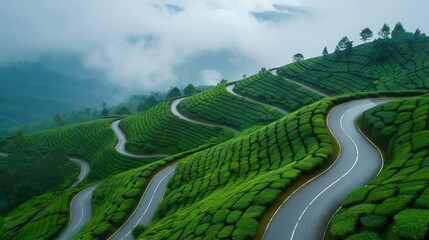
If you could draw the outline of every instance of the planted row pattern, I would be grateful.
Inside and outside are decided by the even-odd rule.
[[[128,140],[127,145],[138,145],[143,146],[146,144],[150,144],[156,147],[157,151],[155,152],[164,153],[175,153],[184,151],[195,148],[203,144],[211,142],[219,142],[225,139],[222,138],[229,136],[227,130],[220,127],[205,126],[184,121],[173,115],[170,109],[171,101],[166,101],[158,104],[149,110],[139,114],[133,115],[122,120],[120,126],[126,135]]]
[[[333,239],[343,239],[349,237],[353,239],[377,239],[383,236],[387,238],[424,239],[428,238],[429,208],[429,143],[426,139],[429,139],[429,95],[423,97],[396,101],[372,109],[365,112],[362,119],[363,125],[372,130],[372,134],[378,142],[383,143],[389,158],[382,172],[366,186],[355,190],[346,197],[342,208],[333,218],[329,233]]]
[[[325,125],[324,116],[332,102],[328,101],[322,101],[311,105],[291,114],[248,135],[235,138],[198,153],[180,162],[160,207],[159,215],[160,220],[149,227],[142,235],[145,239],[216,239],[248,239],[253,237],[259,225],[260,218],[265,211],[289,185],[302,174],[312,171],[325,164],[332,153],[333,149],[331,138]]]
[[[256,104],[243,98],[235,96],[228,92],[225,85],[220,85],[216,87],[205,91],[199,94],[190,97],[184,100],[178,105],[178,109],[184,114],[196,119],[200,119],[225,125],[237,129],[243,129],[255,124],[267,124],[283,116],[283,115],[273,108],[268,108],[262,105]]]
[[[238,93],[278,106],[289,111],[294,111],[304,106],[312,103],[323,98],[320,95],[300,86],[285,80],[282,77],[273,75],[270,71],[266,71],[247,78],[236,83],[234,88]]]

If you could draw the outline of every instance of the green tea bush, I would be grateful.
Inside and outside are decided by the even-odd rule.
[[[226,85],[220,85],[218,86],[187,98],[178,104],[178,110],[182,112],[183,114],[193,118],[216,123],[238,129],[244,129],[252,125],[259,124],[267,124],[283,116],[283,115],[274,109],[268,108],[262,105],[257,104],[240,97],[233,95],[226,90]]]
[[[246,96],[271,104],[290,111],[294,111],[304,106],[312,103],[323,98],[320,95],[300,86],[285,80],[283,77],[273,75],[270,71],[265,71],[244,79],[236,83],[234,89],[236,91],[240,94]]]
[[[409,239],[424,239],[428,238],[429,208],[429,189],[429,159],[429,144],[427,144],[429,137],[428,117],[429,113],[429,94],[424,96],[398,100],[376,107],[364,112],[361,122],[362,127],[371,133],[373,139],[381,144],[389,157],[383,170],[366,186],[355,190],[347,196],[343,204],[343,208],[334,217],[328,233],[331,239],[356,238],[361,230],[369,229],[380,236],[384,235],[386,229],[394,229],[389,231],[390,236]],[[374,203],[374,212],[359,218],[351,218],[347,223],[343,212],[365,203]],[[385,131],[389,126],[399,130],[397,131]],[[339,221],[334,219],[344,219],[344,221]]]
[[[132,115],[123,119],[120,123],[120,127],[124,132],[127,137],[127,147],[134,152],[147,153],[168,153],[172,154],[192,149],[204,144],[213,143],[223,141],[232,136],[232,133],[227,130],[220,127],[212,127],[193,123],[180,119],[172,113],[170,109],[171,101],[165,101],[156,105],[148,110],[138,114]]]

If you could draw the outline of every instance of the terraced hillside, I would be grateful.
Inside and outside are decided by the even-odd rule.
[[[26,204],[23,205],[10,214],[8,221],[4,226],[0,234],[1,239],[12,239],[16,240],[25,239],[54,239],[67,224],[69,216],[69,204],[74,194],[78,192],[78,190],[74,190],[69,192],[60,198],[59,201],[55,201],[52,205],[45,209],[45,204],[51,201],[57,197],[52,193],[48,193],[36,199],[31,200]],[[45,211],[40,212],[43,208]]]
[[[185,115],[195,119],[222,124],[233,128],[242,130],[252,125],[259,124],[267,124],[283,116],[283,115],[273,108],[268,108],[259,104],[256,104],[245,99],[233,95],[226,90],[226,85],[221,85],[185,99],[178,106],[178,110]]]
[[[361,124],[366,131],[375,139],[379,146],[383,146],[387,156],[384,169],[366,186],[355,190],[347,196],[342,207],[334,217],[328,232],[330,239],[377,239],[381,238],[392,239],[427,239],[429,232],[429,132],[429,94],[422,97],[396,101],[371,109],[364,113]]]
[[[264,72],[251,76],[236,83],[234,89],[237,92],[243,95],[251,97],[267,103],[275,105],[289,111],[294,111],[304,106],[321,99],[323,96],[309,90],[286,80],[283,77],[274,75],[269,71],[264,71]]]
[[[159,209],[160,220],[148,228],[141,237],[153,239],[196,239],[200,238],[243,239],[252,237],[258,228],[260,218],[273,201],[302,174],[310,172],[327,163],[329,158],[333,152],[333,145],[324,121],[324,114],[333,103],[329,101],[322,101],[304,108],[261,129],[246,136],[235,138],[198,153],[180,162],[162,203]]]
[[[121,128],[127,136],[127,148],[136,152],[144,150],[147,151],[142,153],[176,153],[192,149],[204,144],[211,142],[220,142],[232,136],[227,130],[220,127],[205,126],[184,121],[173,115],[170,109],[171,101],[165,101],[142,113],[130,116],[123,119],[120,124]]]
[[[278,72],[280,75],[295,81],[299,81],[332,94],[349,93],[363,91],[386,90],[397,90],[429,88],[429,82],[427,77],[429,73],[429,42],[424,35],[414,35],[407,33],[407,35],[400,39],[378,39],[373,42],[354,47],[350,56],[346,57],[334,53],[329,55],[298,62],[281,67]]]
[[[28,152],[49,152],[49,150],[59,147],[64,150],[67,154],[80,157],[87,160],[90,163],[92,171],[88,175],[89,180],[101,179],[116,173],[149,163],[155,159],[137,159],[121,155],[114,149],[117,139],[110,127],[111,119],[103,119],[80,124],[72,125],[61,128],[54,129],[24,136],[19,143],[11,142],[12,143],[4,148],[9,151],[19,149]]]

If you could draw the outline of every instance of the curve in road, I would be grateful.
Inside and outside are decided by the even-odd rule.
[[[264,237],[265,240],[290,239],[323,239],[324,233],[331,217],[341,204],[346,195],[352,190],[365,184],[378,173],[382,165],[382,157],[377,147],[370,142],[359,130],[355,125],[355,121],[362,112],[379,104],[389,101],[385,99],[365,99],[351,102],[337,106],[329,112],[327,123],[330,130],[336,139],[340,146],[340,153],[335,163],[327,170],[307,183],[302,187],[294,192],[280,207],[276,212],[267,227]]]
[[[69,223],[64,231],[60,235],[57,239],[60,240],[66,240],[70,239],[89,221],[92,216],[92,199],[93,191],[97,188],[99,184],[95,184],[88,187],[81,191],[77,194],[75,196],[72,200],[70,207],[70,219]]]
[[[171,156],[168,154],[149,154],[145,155],[141,154],[136,154],[128,152],[125,148],[126,138],[125,134],[123,133],[119,126],[119,124],[121,120],[117,120],[112,122],[110,126],[117,137],[118,138],[118,142],[116,146],[115,147],[116,151],[123,155],[136,158],[147,158],[162,157],[166,157]]]
[[[153,177],[146,189],[137,207],[128,220],[108,239],[111,240],[129,240],[134,239],[131,233],[134,227],[135,227],[139,224],[148,225],[151,221],[156,211],[159,204],[162,200],[164,194],[167,187],[168,181],[174,176],[174,172],[176,168],[177,164],[173,164],[163,169]]]
[[[10,155],[4,152],[0,152],[0,157],[1,157],[5,158],[9,156]]]
[[[193,123],[203,125],[209,126],[220,127],[228,129],[236,133],[239,132],[235,129],[224,125],[219,124],[200,121],[195,120],[187,117],[180,113],[180,112],[177,108],[178,104],[182,101],[188,97],[182,97],[184,98],[179,98],[172,101],[171,106],[171,112],[176,116],[183,120]]]
[[[226,87],[227,91],[232,94],[236,96],[240,97],[257,104],[263,105],[270,108],[273,108],[285,115],[289,114],[290,113],[282,109],[275,106],[270,105],[253,99],[251,98],[240,95],[233,90],[235,86],[235,84],[231,84],[227,86]]]
[[[69,160],[74,162],[79,165],[81,169],[79,174],[78,177],[77,181],[71,186],[72,188],[78,185],[88,174],[90,170],[90,166],[89,166],[88,162],[85,161],[81,159],[74,157],[69,157]]]

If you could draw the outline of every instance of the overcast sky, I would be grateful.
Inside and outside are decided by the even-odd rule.
[[[262,67],[272,68],[289,63],[292,55],[299,52],[307,58],[319,55],[325,45],[331,52],[340,39],[346,35],[357,44],[361,42],[358,35],[363,27],[370,27],[375,34],[386,21],[392,28],[396,22],[401,21],[407,31],[414,31],[417,27],[429,34],[429,23],[427,15],[429,1],[425,0],[234,0],[121,0],[67,0],[1,0],[0,15],[0,62],[23,60],[38,61],[43,56],[55,56],[59,58],[73,56],[87,69],[100,71],[106,80],[126,91],[140,91],[165,90],[174,85],[182,86],[187,83],[202,84],[216,84],[220,79],[237,80],[243,74],[249,75],[256,72]]]

